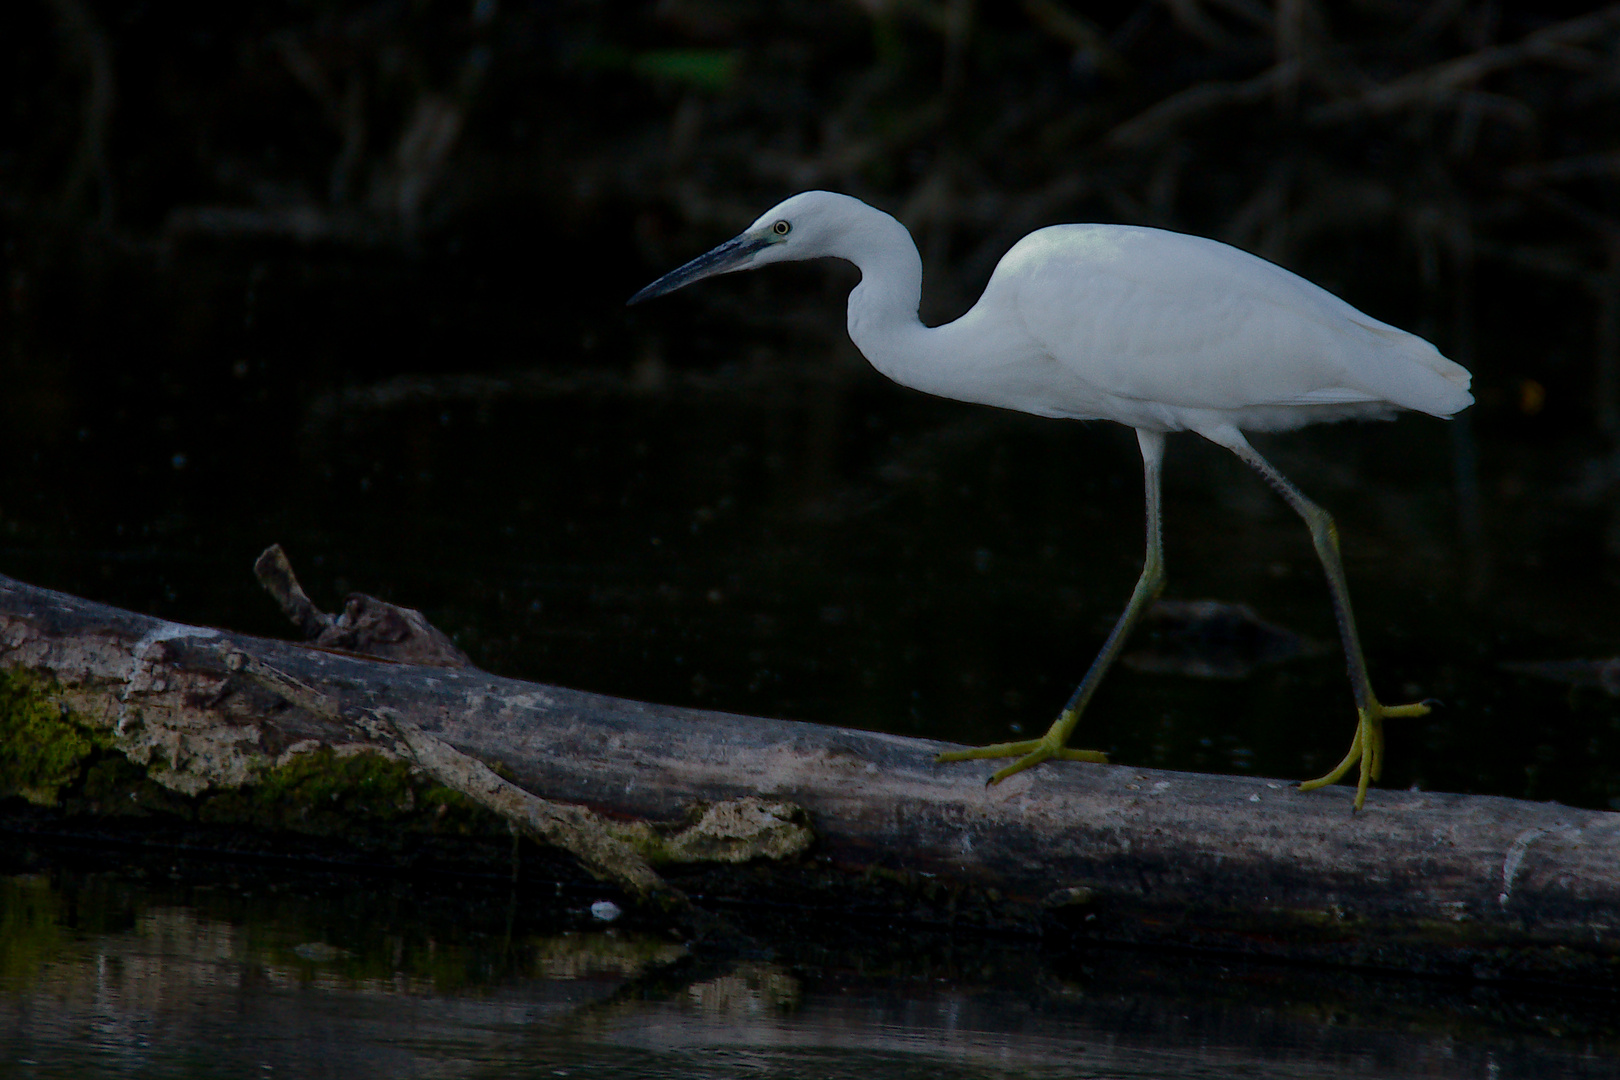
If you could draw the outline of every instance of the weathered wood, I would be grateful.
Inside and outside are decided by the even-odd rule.
[[[1032,925],[1066,925],[1106,939],[1189,945],[1475,975],[1527,974],[1620,984],[1620,815],[1492,797],[1373,790],[1362,813],[1353,814],[1348,786],[1302,795],[1288,781],[1166,772],[1125,766],[1043,765],[987,790],[980,767],[934,765],[941,743],[868,732],[646,704],[460,670],[385,663],[282,642],[169,623],[0,578],[0,668],[52,676],[63,703],[170,787],[182,793],[251,782],[258,768],[314,746],[388,748],[366,718],[384,717],[488,766],[530,794],[618,818],[677,820],[693,805],[754,796],[803,807],[816,833],[815,859],[782,870],[782,882],[870,882],[877,870],[932,897],[948,886],[1030,916]],[[244,658],[321,696],[319,707],[244,674]],[[920,907],[927,919],[948,919],[954,902]]]

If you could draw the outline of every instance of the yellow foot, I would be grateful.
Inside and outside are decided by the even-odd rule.
[[[1107,764],[1107,755],[1098,751],[1069,749],[1062,744],[1068,732],[1060,729],[1073,726],[1070,713],[1065,712],[1042,739],[996,744],[963,750],[941,752],[935,759],[937,763],[1013,757],[1018,759],[1012,764],[992,774],[987,781],[987,786],[994,785],[1017,773],[1048,759],[1068,760]]]
[[[1423,703],[1394,706],[1384,706],[1374,701],[1369,707],[1360,709],[1358,727],[1347,756],[1331,771],[1318,779],[1302,782],[1299,786],[1300,791],[1310,791],[1336,783],[1353,767],[1359,763],[1360,769],[1354,808],[1358,811],[1362,809],[1370,780],[1377,780],[1381,776],[1384,754],[1383,720],[1387,718],[1404,718],[1425,716],[1431,709]]]

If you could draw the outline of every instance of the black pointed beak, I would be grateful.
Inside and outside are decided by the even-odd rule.
[[[703,278],[742,269],[755,253],[771,243],[771,237],[744,233],[679,267],[642,289],[627,301],[628,306],[671,292]]]

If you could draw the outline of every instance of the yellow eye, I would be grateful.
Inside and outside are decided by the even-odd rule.
[[[784,220],[776,222],[772,228],[776,235],[781,236],[787,235],[791,229],[790,223]]]

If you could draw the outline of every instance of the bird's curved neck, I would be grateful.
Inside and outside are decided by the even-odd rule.
[[[851,338],[869,362],[882,373],[901,384],[916,386],[916,369],[923,359],[923,339],[930,332],[918,318],[922,281],[922,261],[909,231],[892,216],[868,206],[848,230],[840,256],[857,265],[862,279],[848,297],[848,328]]]

